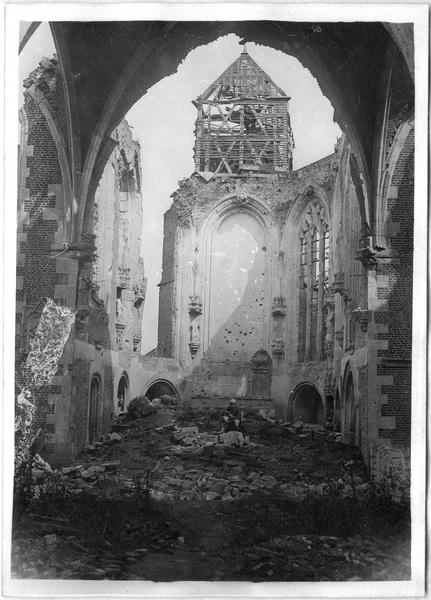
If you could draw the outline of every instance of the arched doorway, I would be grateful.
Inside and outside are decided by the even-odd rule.
[[[355,402],[354,383],[352,371],[349,369],[346,375],[344,391],[344,439],[346,443],[353,444],[357,444],[357,418]]]
[[[314,385],[305,383],[298,386],[291,395],[289,408],[290,418],[294,421],[302,421],[306,423],[317,424],[324,424],[325,414],[325,408],[321,397]]]
[[[124,372],[121,377],[118,385],[117,396],[117,406],[119,411],[122,412],[127,408],[128,398],[129,383],[127,374]]]
[[[90,443],[96,441],[100,434],[100,414],[101,402],[100,404],[101,396],[101,380],[99,375],[94,375],[91,381],[90,388],[89,408],[88,427],[88,439]]]
[[[174,385],[168,381],[160,379],[153,382],[148,388],[145,394],[150,401],[156,398],[159,398],[164,395],[168,395],[173,396],[178,400],[179,396],[177,391]]]

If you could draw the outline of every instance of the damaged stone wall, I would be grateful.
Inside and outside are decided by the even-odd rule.
[[[126,121],[122,121],[111,136],[117,141],[117,145],[108,162],[95,195],[94,212],[94,221],[95,243],[98,249],[98,257],[93,266],[92,284],[99,287],[98,293],[109,316],[109,330],[112,348],[123,351],[121,356],[125,358],[124,368],[134,353],[138,355],[140,351],[142,315],[146,291],[146,282],[143,259],[141,254],[142,206],[140,183],[141,179],[140,166],[140,146],[132,137],[131,130]]]
[[[58,370],[58,366],[68,339],[75,316],[69,308],[56,305],[51,299],[47,298],[42,310],[39,321],[30,342],[30,347],[28,355],[19,375],[18,380],[22,387],[16,403],[15,434],[16,464],[25,459],[27,453],[32,452],[31,446],[37,441],[37,445],[43,447],[46,443],[46,436],[49,431],[49,425],[46,421],[46,414],[43,399],[43,393],[46,388],[51,385]]]
[[[159,287],[158,337],[157,354],[162,357],[173,357],[174,334],[176,317],[176,309],[174,309],[173,287],[173,283],[175,279],[175,249],[176,241],[177,211],[176,207],[172,206],[164,215],[164,228],[162,258],[162,275]],[[167,315],[171,315],[169,321],[165,320]]]
[[[197,361],[204,361],[205,309],[204,295],[194,284],[201,275],[194,265],[205,264],[205,248],[195,242],[216,200],[227,198],[233,211],[260,211],[260,218],[268,220],[271,237],[266,252],[270,254],[268,279],[273,285],[265,299],[269,323],[266,351],[272,356],[271,395],[284,411],[292,388],[307,378],[323,396],[340,395],[342,406],[346,398],[345,375],[352,370],[359,419],[355,442],[368,446],[366,458],[393,455],[378,448],[398,445],[407,456],[410,431],[410,366],[413,193],[413,132],[411,83],[398,62],[391,81],[389,112],[383,140],[384,160],[376,168],[380,175],[393,163],[382,216],[387,242],[370,249],[366,240],[360,241],[361,259],[369,280],[356,288],[362,274],[352,252],[359,232],[365,238],[371,233],[358,227],[359,186],[349,178],[350,164],[336,165],[330,156],[287,177],[262,178],[251,176],[236,181],[228,177],[207,181],[195,175],[181,183],[166,223],[172,228],[165,241],[163,286],[161,290],[161,314],[159,332],[159,349],[163,356],[180,358],[186,367],[181,386],[186,396],[199,389],[203,371],[195,368]],[[105,372],[109,409],[103,411],[104,428],[108,424],[111,398],[115,396],[113,366],[121,351],[113,359],[112,349],[118,346],[118,336],[114,337],[108,305],[99,286],[101,279],[78,254],[64,251],[64,242],[70,241],[69,228],[72,195],[66,193],[67,178],[63,160],[69,156],[63,91],[56,59],[42,61],[28,81],[22,120],[23,130],[20,147],[18,258],[17,263],[17,373],[25,359],[42,310],[41,297],[51,297],[60,305],[85,307],[77,316],[77,328],[82,328],[73,344],[67,344],[52,384],[41,392],[41,415],[48,437],[47,451],[70,452],[73,429],[81,431],[73,439],[77,449],[85,436],[85,422],[88,417],[88,394],[92,375]],[[312,189],[331,206],[332,283],[335,311],[327,307],[325,327],[329,330],[325,359],[308,365],[295,363],[297,323],[295,270],[280,242],[284,228],[290,226],[295,201]],[[127,266],[129,244],[127,238],[127,197],[130,178],[118,187],[119,210],[111,224],[122,229],[121,266]],[[248,374],[231,365],[221,365],[231,369],[237,392],[247,392]],[[126,287],[125,301],[135,315],[133,297],[144,301],[139,279],[137,290]],[[118,157],[119,170],[131,173],[131,155],[128,150]],[[146,381],[145,372],[132,366],[136,383]],[[94,233],[91,225],[82,238],[92,246]],[[367,147],[371,147],[371,119],[367,119]],[[410,131],[401,144],[398,136],[403,127]],[[354,236],[342,236],[354,224]],[[346,202],[352,212],[339,212]],[[76,406],[80,416],[76,418],[70,408]],[[368,298],[363,302],[363,290],[368,288]],[[123,281],[127,282],[127,271],[122,271]],[[116,140],[121,148],[123,133]],[[138,348],[138,335],[131,342]],[[394,159],[397,144],[401,150]],[[369,87],[370,75],[364,79]]]
[[[18,204],[16,373],[17,395],[25,384],[23,368],[35,338],[47,298],[66,310],[71,310],[76,316],[72,332],[57,361],[52,379],[37,388],[35,422],[45,440],[41,453],[54,465],[75,457],[88,441],[92,382],[98,377],[100,381],[100,404],[96,412],[100,434],[107,431],[118,408],[117,397],[119,380],[124,375],[127,382],[128,399],[143,393],[142,389],[150,379],[167,370],[163,363],[158,370],[141,364],[140,349],[142,317],[146,286],[141,246],[142,210],[140,160],[140,146],[132,137],[130,127],[123,121],[112,134],[116,145],[104,171],[84,233],[79,234],[80,243],[71,243],[71,207],[68,203],[67,143],[65,119],[65,105],[60,71],[55,58],[42,60],[39,66],[25,81],[25,103],[20,115],[21,133],[18,162],[19,166]],[[176,370],[173,378],[179,386],[179,378]]]
[[[22,129],[18,157],[19,170],[18,175],[17,289],[16,296],[16,383],[21,386],[22,368],[30,351],[31,342],[41,317],[46,298],[50,298],[58,305],[74,308],[77,266],[75,261],[62,252],[66,238],[65,228],[65,200],[64,175],[57,144],[62,140],[63,152],[67,153],[67,134],[64,95],[58,63],[55,57],[51,59],[44,58],[24,82],[24,104],[20,114]],[[38,388],[38,404],[37,420],[46,440],[44,452],[48,454],[53,453],[56,436],[63,432],[57,431],[54,414],[69,390],[70,384],[67,365],[71,362],[71,348],[69,342],[64,349],[57,368],[57,374],[50,383]]]
[[[188,395],[192,398],[219,400],[240,393],[252,401],[254,372],[252,360],[254,354],[263,349],[271,359],[270,385],[260,401],[272,399],[280,412],[286,414],[290,390],[305,380],[316,385],[322,397],[334,393],[335,375],[333,363],[334,349],[334,330],[320,360],[300,365],[297,354],[297,327],[291,325],[297,318],[298,279],[295,274],[298,247],[292,237],[297,235],[296,222],[311,196],[319,197],[333,211],[332,204],[341,200],[336,185],[341,185],[344,199],[344,183],[338,184],[340,154],[336,153],[288,176],[258,177],[251,175],[233,179],[228,177],[207,179],[195,174],[180,183],[180,187],[173,195],[173,205],[165,216],[164,256],[162,286],[160,296],[159,341],[163,341],[162,354],[179,360],[185,369],[185,377],[189,382]],[[259,267],[255,277],[252,264],[241,264],[241,256],[229,251],[229,259],[221,269],[223,275],[218,283],[214,280],[214,255],[221,256],[231,242],[235,245],[239,231],[229,226],[229,234],[221,247],[214,248],[214,236],[231,222],[233,226],[253,220],[263,233],[252,242],[251,262]],[[220,290],[223,310],[228,309],[229,261],[238,263],[238,274],[229,289],[237,297],[238,309],[233,306],[223,323],[214,330],[212,323],[216,298],[210,288],[215,285]],[[252,296],[262,314],[254,318],[248,295],[258,285],[260,293]],[[360,228],[357,209],[343,224]],[[241,271],[248,282],[241,287]],[[260,254],[262,259],[260,267],[256,262]],[[328,319],[328,327],[332,327],[331,314]],[[344,243],[340,238],[338,253]],[[332,246],[331,256],[336,252]]]
[[[333,399],[332,404],[335,411],[335,403],[340,402],[342,408],[340,422],[336,425],[342,433],[344,442],[359,445],[366,456],[368,435],[367,412],[368,401],[367,392],[367,329],[368,325],[367,270],[358,258],[358,252],[366,238],[367,224],[364,220],[364,206],[362,186],[352,171],[352,150],[345,141],[340,148],[339,182],[333,216],[334,224],[334,272],[331,287],[333,305],[335,309],[332,327],[332,334],[334,338],[334,364],[332,378],[328,392]],[[352,392],[348,390],[347,382],[350,373],[352,378]]]
[[[78,295],[79,319],[76,330],[73,377],[75,384],[73,398],[74,411],[70,419],[74,429],[73,438],[76,451],[82,448],[96,432],[100,435],[108,430],[116,413],[126,408],[132,389],[136,390],[136,380],[139,376],[140,348],[143,306],[145,298],[146,282],[141,251],[142,203],[140,187],[140,146],[132,137],[131,130],[126,121],[122,121],[112,134],[116,144],[102,174],[91,211],[88,216],[86,237],[96,250],[92,259],[81,263]],[[119,382],[123,378],[122,396],[123,402],[119,407]]]
[[[376,347],[369,333],[369,269],[362,252],[369,235],[369,226],[365,219],[365,195],[363,183],[355,171],[351,146],[345,138],[340,138],[334,154],[286,176],[203,177],[196,173],[181,182],[165,219],[164,253],[159,322],[159,352],[180,361],[184,369],[184,394],[194,405],[221,406],[229,396],[242,397],[251,406],[273,404],[279,414],[289,418],[296,392],[305,385],[317,392],[322,404],[323,418],[332,417],[336,409],[339,413],[333,427],[342,432],[344,442],[359,445],[368,464],[372,461],[372,452],[377,440],[373,430],[378,419],[373,413],[373,395],[369,400],[369,346]],[[256,341],[255,351],[262,350],[270,357],[269,386],[267,392],[259,397],[252,395],[254,371],[252,355],[236,359],[237,344],[245,346],[242,336],[250,334],[247,316],[252,314],[248,306],[232,327],[227,325],[215,333],[227,347],[224,356],[212,356],[211,311],[214,307],[214,299],[209,289],[214,282],[212,253],[221,254],[224,248],[214,248],[213,241],[219,226],[231,214],[239,221],[252,215],[260,222],[265,234],[265,245],[259,248],[266,256],[263,270],[264,290],[260,298],[265,335]],[[329,268],[322,299],[322,344],[320,356],[304,360],[300,358],[298,346],[299,326],[298,298],[300,294],[298,228],[310,203],[316,201],[325,207],[329,228]],[[227,286],[229,266],[226,262],[224,279]],[[247,295],[239,294],[239,304],[247,299]],[[223,290],[223,276],[217,286]],[[253,344],[253,335],[246,342]],[[231,251],[228,256],[235,262]]]

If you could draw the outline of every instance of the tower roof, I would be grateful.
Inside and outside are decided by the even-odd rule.
[[[210,100],[221,101],[230,101],[241,98],[253,99],[258,98],[274,99],[279,98],[286,101],[290,99],[286,95],[251,57],[244,46],[240,55],[205,91],[199,98],[200,101],[206,101]]]

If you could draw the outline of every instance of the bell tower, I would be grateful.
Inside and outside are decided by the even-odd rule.
[[[294,145],[288,108],[290,98],[280,89],[249,55],[244,45],[242,53],[206,91],[193,102],[198,111],[195,127],[196,138],[194,155],[196,172],[211,173],[215,176],[240,176],[250,172],[259,172],[263,174],[290,173],[292,169],[292,152]]]

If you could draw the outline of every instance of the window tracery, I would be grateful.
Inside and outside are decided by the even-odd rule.
[[[304,361],[319,360],[323,359],[324,343],[326,332],[324,313],[325,292],[328,286],[329,268],[329,228],[325,209],[318,200],[313,199],[309,202],[301,218],[299,233],[299,309],[298,332],[298,361]]]

